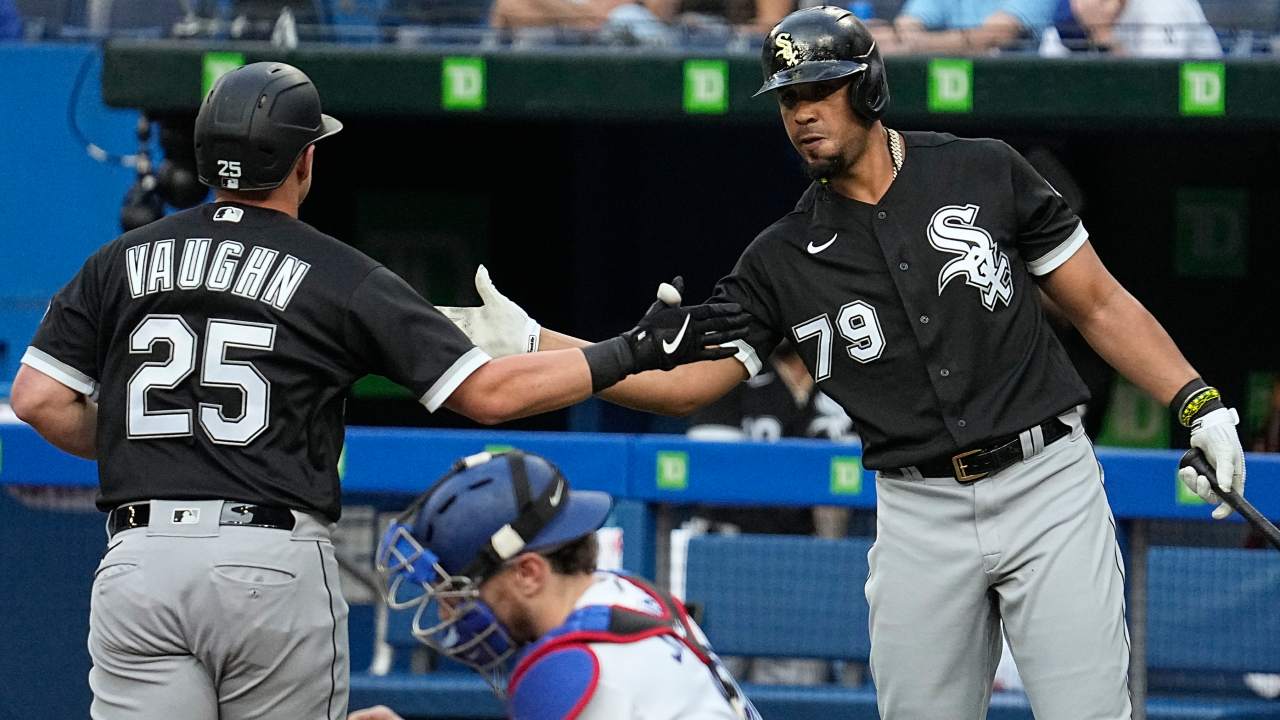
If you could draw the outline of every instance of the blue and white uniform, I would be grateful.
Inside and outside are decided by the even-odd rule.
[[[508,712],[514,720],[759,720],[759,716],[712,652],[705,636],[680,605],[639,579],[610,572],[596,572],[594,583],[583,593],[565,622],[522,652],[508,687]]]

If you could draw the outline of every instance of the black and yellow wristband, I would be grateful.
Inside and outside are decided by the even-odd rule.
[[[1216,409],[1225,408],[1219,391],[1215,388],[1206,384],[1202,379],[1197,377],[1182,387],[1175,395],[1170,407],[1178,423],[1184,427],[1190,427],[1200,417]]]

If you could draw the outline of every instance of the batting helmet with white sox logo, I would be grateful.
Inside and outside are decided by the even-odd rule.
[[[888,107],[890,98],[884,65],[871,33],[851,12],[839,7],[824,6],[804,9],[791,13],[773,27],[765,40],[762,51],[762,67],[765,81],[756,96],[790,85],[826,81],[849,77],[851,81],[849,97],[855,112],[870,120],[879,119]]]

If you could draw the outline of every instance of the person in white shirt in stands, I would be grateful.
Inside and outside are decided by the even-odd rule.
[[[1093,47],[1105,49],[1116,55],[1151,57],[1217,57],[1222,55],[1222,48],[1216,33],[1209,24],[1198,0],[1061,0],[1069,3],[1071,12],[1086,32]],[[1057,54],[1049,51],[1042,45],[1042,54]],[[1046,37],[1046,46],[1053,42],[1053,37]]]

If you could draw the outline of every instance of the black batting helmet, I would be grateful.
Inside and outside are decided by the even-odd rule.
[[[306,74],[291,65],[275,62],[258,62],[232,70],[219,79],[201,105],[195,126],[195,151],[199,181],[214,188],[243,191],[272,189],[283,183],[299,156],[313,143],[342,129],[342,123],[330,116],[322,114],[318,92]]]
[[[852,77],[849,95],[854,111],[870,120],[878,119],[889,106],[889,93],[884,65],[872,35],[856,16],[843,8],[824,6],[804,9],[791,13],[774,26],[766,38],[762,52],[762,67],[765,80],[757,95],[795,84],[819,82],[848,77]]]

